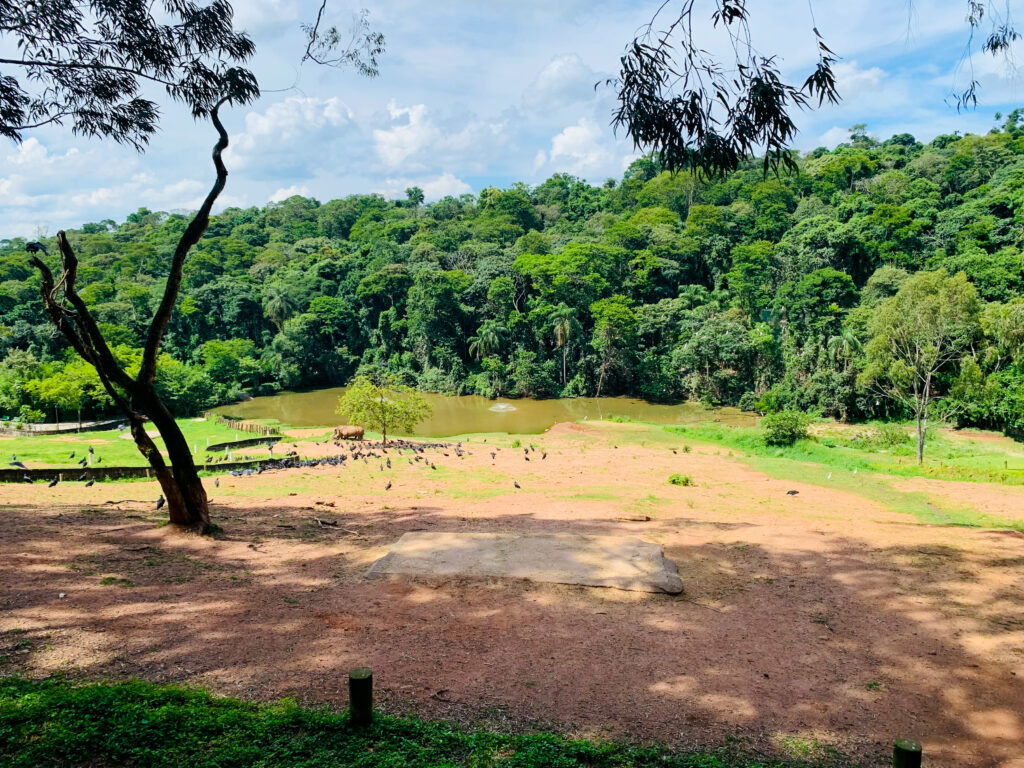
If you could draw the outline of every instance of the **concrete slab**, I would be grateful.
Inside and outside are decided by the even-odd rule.
[[[483,533],[453,533],[413,532],[404,534],[386,555],[374,563],[365,575],[370,578],[393,574],[430,576],[501,577],[649,592],[681,593],[683,588],[675,564],[664,556],[659,546],[634,538],[614,536],[589,536],[570,534],[526,535]]]

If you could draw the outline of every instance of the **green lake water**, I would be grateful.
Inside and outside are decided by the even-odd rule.
[[[503,432],[513,434],[538,434],[560,422],[609,419],[615,417],[667,425],[714,421],[741,426],[756,424],[756,416],[733,408],[708,410],[696,403],[656,404],[630,398],[585,398],[540,400],[520,399],[492,400],[477,396],[450,396],[422,393],[432,409],[432,415],[415,429],[415,435],[437,437],[480,432]],[[296,427],[331,426],[345,423],[335,412],[339,397],[345,392],[345,388],[330,388],[306,392],[287,392],[220,407],[215,412],[241,419],[270,419]]]

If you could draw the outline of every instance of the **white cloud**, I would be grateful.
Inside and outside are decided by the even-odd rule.
[[[609,138],[594,121],[584,117],[575,124],[567,127],[551,139],[550,163],[558,168],[579,176],[591,176],[617,166],[615,153],[604,143]]]
[[[307,197],[312,196],[308,187],[304,185],[291,185],[291,186],[280,188],[273,192],[268,198],[268,202],[273,203],[280,202],[296,195]]]
[[[420,152],[438,140],[440,132],[427,117],[427,107],[423,103],[406,108],[400,108],[392,101],[387,108],[391,119],[405,121],[386,129],[377,129],[373,131],[374,148],[377,154],[386,165],[393,168],[399,167],[410,157]]]
[[[556,108],[595,99],[594,84],[600,79],[600,75],[594,70],[587,66],[577,53],[556,57],[544,67],[523,94],[524,103],[534,108]]]
[[[431,201],[438,200],[450,195],[455,196],[472,192],[471,186],[451,173],[444,173],[439,177],[431,181],[426,182],[421,185],[427,201]]]
[[[424,192],[425,202],[432,202],[443,198],[449,195],[456,196],[474,191],[470,185],[450,172],[446,172],[434,178],[387,178],[385,184],[376,191],[392,199],[403,197],[406,189],[415,186],[420,187]]]
[[[879,67],[870,67],[866,69],[861,69],[856,61],[852,60],[848,62],[839,62],[833,68],[839,92],[845,100],[853,100],[863,94],[874,95],[885,79],[887,73]]]

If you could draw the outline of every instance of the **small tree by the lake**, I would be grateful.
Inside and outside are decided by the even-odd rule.
[[[395,375],[381,375],[373,377],[359,375],[351,382],[345,394],[340,398],[337,412],[353,424],[382,433],[382,442],[387,443],[387,430],[411,431],[418,423],[431,416],[431,408],[418,392],[402,384]]]

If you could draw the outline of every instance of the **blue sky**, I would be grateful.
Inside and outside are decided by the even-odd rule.
[[[253,64],[266,94],[255,104],[228,113],[230,178],[221,205],[260,205],[295,194],[313,195],[322,201],[362,191],[401,197],[407,186],[422,186],[429,200],[520,180],[534,185],[560,170],[597,182],[620,174],[636,154],[628,141],[615,136],[609,124],[614,101],[612,91],[593,84],[615,73],[620,52],[658,3],[591,0],[446,0],[430,3],[407,0],[365,0],[373,27],[385,33],[388,48],[378,79],[362,79],[351,71],[297,65],[304,46],[299,25],[316,14],[316,0],[235,0],[237,25],[250,32],[260,50]],[[961,56],[967,37],[964,0],[909,4],[878,0],[813,0],[816,25],[842,60],[838,68],[842,104],[799,114],[797,147],[835,146],[851,124],[864,123],[876,138],[907,131],[923,141],[952,130],[985,132],[995,123],[994,113],[1022,105],[1021,68],[979,55],[972,60],[982,87],[978,110],[959,114],[945,102],[953,88],[967,83]],[[135,209],[178,210],[196,207],[212,180],[209,158],[214,132],[169,104],[159,133],[145,155],[53,128],[37,132],[21,145],[0,144],[0,237],[41,235],[107,218],[119,220]],[[779,54],[784,71],[802,79],[815,59],[808,0],[756,0],[753,25],[758,50]],[[330,0],[331,21],[346,27],[360,6]],[[699,35],[713,51],[722,43],[708,25]]]

